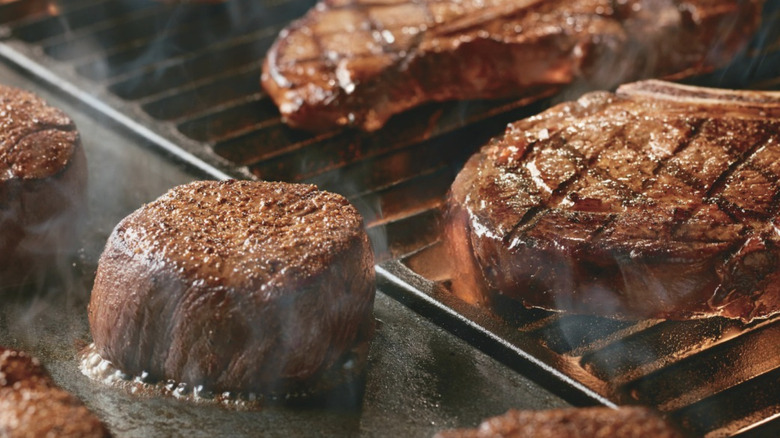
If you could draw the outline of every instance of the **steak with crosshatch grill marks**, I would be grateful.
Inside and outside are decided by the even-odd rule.
[[[646,81],[621,86],[616,93],[594,92],[508,126],[504,137],[487,145],[469,160],[454,182],[451,193],[450,240],[459,257],[473,253],[477,275],[484,277],[484,288],[460,295],[471,302],[489,302],[491,289],[533,307],[609,316],[683,319],[717,315],[748,320],[780,313],[780,93],[720,90],[677,85],[661,81]]]
[[[390,116],[428,102],[438,101],[543,96],[573,83],[580,90],[609,88],[628,81],[651,77],[680,77],[706,71],[729,60],[757,28],[763,0],[575,0],[465,0],[460,2],[429,0],[322,0],[307,14],[284,29],[266,56],[261,82],[280,109],[283,119],[292,126],[317,131],[349,125],[368,131],[380,128]]]

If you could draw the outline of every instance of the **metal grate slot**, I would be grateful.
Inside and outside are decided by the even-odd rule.
[[[711,394],[715,394],[770,371],[780,368],[778,361],[778,341],[780,337],[780,324],[775,324],[767,327],[743,334],[729,341],[706,349],[627,385],[625,389],[629,396],[642,403],[657,406],[664,411],[675,410],[694,403]],[[612,360],[619,361],[623,358],[618,356]]]
[[[489,120],[482,120],[489,115],[471,113],[480,109],[485,102],[470,102],[464,104],[445,107],[435,105],[414,110],[394,118],[381,131],[368,135],[346,132],[323,134],[318,137],[313,137],[282,125],[271,125],[245,137],[213,146],[217,153],[232,160],[238,158],[259,178],[303,181],[348,162],[358,162],[387,152],[413,146],[419,148],[442,148],[449,144],[449,149],[441,149],[451,162],[464,158],[455,151],[466,149],[471,152],[475,147],[501,131],[508,121],[539,108],[535,105],[518,108],[518,101],[503,106],[510,109]],[[462,126],[487,121],[478,129],[461,130]],[[280,148],[278,134],[288,142]],[[274,132],[269,139],[266,132]],[[267,151],[254,156],[260,150]]]
[[[469,153],[454,145],[443,142],[431,142],[430,147],[412,147],[386,154],[365,159],[360,166],[352,162],[344,166],[323,172],[305,181],[322,186],[334,186],[342,182],[342,193],[346,196],[364,195],[433,172],[449,171],[449,179],[452,180],[454,171],[448,164],[450,157],[458,154],[463,155]]]
[[[737,386],[706,399],[671,413],[670,416],[688,429],[692,434],[709,438],[729,436],[764,419],[777,417],[780,410],[780,403],[776,397],[780,392],[780,369],[758,376]],[[777,436],[777,421],[775,421],[773,430],[769,436]]]
[[[377,206],[375,211],[365,212],[364,217],[368,226],[390,221],[395,221],[409,216],[436,209],[441,205],[441,200],[449,189],[451,178],[451,173],[445,169],[441,171],[422,175],[412,180],[359,197],[353,201],[357,205],[365,204]]]
[[[681,359],[691,353],[707,348],[716,343],[729,333],[739,333],[742,325],[735,321],[717,318],[703,320],[679,322],[675,321],[663,322],[596,351],[584,354],[582,360],[584,368],[603,380],[619,383],[634,379]]]
[[[276,119],[274,123],[278,120],[278,112],[270,99],[261,96],[228,108],[223,108],[208,114],[188,120],[178,125],[179,132],[195,140],[205,142],[218,142],[222,139],[235,137],[245,133],[258,130],[258,120]],[[259,93],[257,82],[258,75],[254,75],[254,88],[251,92],[244,97]],[[252,69],[251,73],[259,73],[258,69]]]
[[[109,90],[121,98],[128,100],[136,100],[177,88],[189,83],[199,81],[214,76],[251,64],[259,64],[272,39],[251,40],[228,47],[220,47],[215,50],[169,65],[161,66],[155,70],[132,76],[109,86]]]
[[[606,319],[575,315],[560,319],[559,324],[544,327],[534,332],[534,336],[539,336],[543,343],[559,354],[577,355],[574,352],[584,349],[596,342],[601,342],[618,333],[633,326],[633,322]]]
[[[308,133],[290,128],[283,124],[277,115],[276,119],[257,125],[256,130],[239,135],[234,138],[223,140],[214,144],[213,148],[216,153],[234,163],[243,166],[264,161],[267,165],[270,159],[302,148],[309,144],[317,144],[323,148],[327,147],[327,143],[334,142],[341,143],[345,137],[332,133],[315,136]],[[274,174],[284,174],[293,172],[281,166],[266,166],[266,173],[260,172],[256,173],[259,177],[274,178]],[[274,172],[272,167],[279,167],[280,171]],[[271,104],[270,99],[266,103]]]
[[[155,64],[171,64],[172,60],[194,55],[205,49],[210,49],[221,42],[235,43],[244,40],[264,39],[269,46],[279,29],[264,25],[250,26],[250,32],[238,33],[227,18],[205,28],[199,25],[201,20],[192,19],[182,24],[182,19],[169,18],[157,20],[156,27],[165,29],[159,37],[154,37],[158,32],[150,32],[137,41],[127,39],[119,42],[117,47],[106,49],[104,56],[84,62],[76,68],[77,72],[89,79],[96,80],[114,79],[120,76],[126,76],[135,72],[160,66]],[[126,34],[118,33],[116,38],[126,38]],[[266,50],[262,48],[260,57]],[[170,22],[176,23],[175,25],[167,24]],[[90,36],[84,38],[89,41]]]
[[[260,98],[259,78],[260,74],[260,68],[251,68],[245,71],[209,82],[202,85],[183,90],[174,95],[162,97],[143,105],[142,109],[155,119],[174,121],[192,117],[207,111],[216,113],[220,118],[221,106],[234,101],[243,101],[247,99],[256,100]],[[255,104],[262,107],[261,118],[270,117],[278,117],[278,112],[272,102],[268,99],[256,102]],[[179,129],[186,135],[196,138],[186,132],[188,129],[201,130],[188,121],[193,127],[187,128],[179,124]]]
[[[367,231],[377,255],[377,262],[396,259],[417,249],[432,244],[436,239],[435,234],[438,230],[440,216],[433,210],[429,210],[398,220],[369,227]],[[363,206],[357,201],[356,206],[362,210]],[[419,233],[420,229],[428,233]]]

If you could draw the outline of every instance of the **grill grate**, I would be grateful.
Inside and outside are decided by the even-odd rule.
[[[520,371],[529,374],[575,403],[647,404],[667,413],[697,435],[713,437],[735,435],[775,436],[780,425],[780,317],[747,325],[719,318],[687,322],[651,321],[628,322],[527,310],[507,302],[500,318],[457,301],[447,290],[449,269],[439,235],[440,210],[450,184],[465,159],[490,137],[499,133],[507,122],[544,110],[554,98],[547,98],[529,105],[527,99],[430,105],[393,118],[387,127],[371,135],[345,131],[313,135],[288,128],[258,83],[263,56],[281,28],[313,5],[313,0],[230,1],[211,5],[172,5],[150,0],[19,0],[0,3],[0,55],[89,104],[150,141],[219,177],[257,178],[312,183],[347,196],[363,213],[379,259],[380,288]],[[768,3],[763,27],[753,44],[727,68],[686,82],[702,85],[780,90],[780,7]]]

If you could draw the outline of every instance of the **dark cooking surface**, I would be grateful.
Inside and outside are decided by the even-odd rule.
[[[522,101],[474,102],[428,106],[392,119],[386,128],[369,135],[343,131],[314,136],[286,127],[259,85],[259,64],[279,29],[311,5],[312,1],[230,1],[223,5],[174,7],[148,0],[61,0],[56,8],[42,8],[43,0],[16,1],[0,9],[0,20],[14,23],[0,28],[0,57],[66,96],[89,107],[90,116],[81,119],[86,126],[114,121],[133,135],[132,143],[95,140],[91,167],[100,161],[109,169],[103,179],[92,180],[91,187],[113,199],[117,208],[96,210],[101,233],[88,240],[87,260],[94,260],[110,228],[123,215],[176,183],[202,175],[179,171],[168,160],[132,145],[142,140],[216,177],[233,176],[311,182],[349,197],[365,217],[379,260],[379,289],[573,403],[643,403],[660,408],[700,435],[725,436],[756,425],[763,436],[775,436],[780,426],[780,318],[745,325],[720,319],[678,323],[654,320],[627,322],[516,309],[511,302],[502,307],[505,321],[456,300],[447,290],[450,275],[437,228],[445,193],[464,160],[490,136],[499,133],[506,122],[543,110],[551,101],[524,106]],[[430,323],[408,314],[394,302],[383,297],[377,304],[377,315],[402,315],[387,333],[388,343],[379,340],[378,391],[364,398],[364,433],[380,435],[383,427],[421,426],[408,434],[423,435],[436,428],[416,422],[421,411],[443,414],[454,425],[474,425],[480,409],[507,403],[533,407],[534,395],[506,389],[506,379],[525,379],[479,364],[469,379],[471,356],[483,357],[431,328]],[[752,46],[730,67],[690,81],[696,84],[780,89],[780,16],[776,0],[765,13],[766,24]],[[422,375],[386,367],[430,351],[439,359],[424,362]],[[66,366],[72,347],[49,355]],[[443,340],[445,349],[423,347],[428,336]],[[444,360],[451,346],[464,362]],[[384,405],[371,404],[399,386]],[[121,164],[113,154],[134,158],[132,165]],[[31,5],[37,11],[27,18],[20,5]],[[299,418],[282,409],[275,417],[280,419]],[[337,435],[325,420],[317,430]],[[33,308],[47,309],[48,301],[34,300]],[[366,414],[385,410],[388,421]],[[83,320],[67,321],[84,332]],[[151,414],[139,405],[135,418]],[[100,397],[120,397],[108,390]],[[168,401],[152,402],[173,409]],[[41,345],[50,345],[48,337],[41,337]],[[389,353],[401,350],[401,360]],[[489,402],[497,394],[503,402]],[[117,192],[115,180],[124,184]]]
[[[33,87],[51,103],[66,110],[74,119],[83,136],[90,172],[90,220],[83,250],[73,264],[56,270],[46,291],[25,290],[18,294],[8,292],[0,298],[0,344],[26,350],[40,357],[58,384],[79,396],[110,428],[116,437],[169,436],[215,436],[220,433],[230,436],[430,436],[441,428],[477,424],[483,417],[502,413],[510,407],[547,408],[566,406],[564,401],[431,323],[379,292],[374,310],[379,327],[370,351],[363,397],[352,403],[349,390],[332,395],[335,404],[330,407],[272,407],[259,412],[236,412],[213,406],[198,406],[167,398],[142,398],[90,381],[78,371],[75,357],[78,347],[89,340],[86,307],[97,259],[113,226],[124,216],[145,202],[151,201],[172,186],[207,176],[190,170],[108,127],[104,119],[87,114],[0,64],[0,82],[21,87]]]

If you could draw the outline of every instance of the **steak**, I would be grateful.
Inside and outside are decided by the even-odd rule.
[[[373,306],[375,287],[373,256],[360,214],[340,195],[319,191],[311,185],[241,181],[202,181],[179,186],[123,219],[111,234],[99,262],[88,313],[95,351],[129,376],[148,375],[149,381],[172,381],[220,393],[225,391],[277,395],[325,390],[343,382],[363,366],[374,327]]]
[[[27,91],[0,85],[0,288],[38,281],[59,266],[66,266],[65,259],[77,246],[80,227],[86,211],[87,168],[85,155],[75,123],[60,110],[49,105],[41,98]]]
[[[540,411],[527,411],[511,410],[503,415],[486,420],[476,429],[449,430],[438,433],[434,438],[599,438],[605,437],[616,438],[681,438],[685,436],[675,427],[668,423],[649,409],[641,407],[624,407],[617,409],[598,407],[594,408],[575,408]]]
[[[380,128],[390,116],[428,102],[456,100],[546,96],[569,85],[579,90],[612,88],[618,84],[647,77],[677,78],[707,71],[730,60],[758,27],[763,0],[574,0],[495,0],[433,1],[321,0],[310,12],[284,29],[266,56],[261,83],[278,106],[284,120],[291,126],[319,132],[347,125],[370,131]]]
[[[780,313],[780,239],[778,213],[780,206],[780,93],[706,89],[652,80],[620,86],[616,93],[594,92],[508,126],[503,138],[493,141],[469,159],[451,187],[450,242],[461,260],[473,259],[477,288],[458,294],[470,301],[489,305],[494,291],[533,307],[614,317],[686,319],[718,315],[747,321]]]
[[[0,347],[0,435],[7,438],[28,437],[95,438],[111,436],[105,426],[74,396],[55,385],[48,374],[36,359],[23,352]]]

